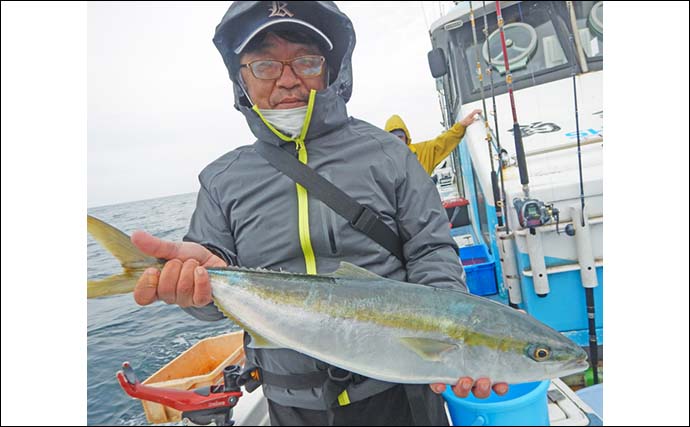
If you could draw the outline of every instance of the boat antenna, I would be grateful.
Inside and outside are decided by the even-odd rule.
[[[577,149],[579,169],[581,212],[580,218],[582,227],[586,227],[584,191],[582,165],[578,107],[577,96],[575,59],[577,58],[575,48],[574,34],[577,30],[576,18],[573,6],[572,1],[566,1],[567,6],[570,17],[572,31],[569,32],[569,45],[572,55],[572,61],[571,71],[573,86],[574,103],[577,143]],[[592,366],[593,384],[599,384],[598,371],[598,345],[596,332],[594,295],[592,287],[585,287],[588,322],[589,343],[590,357]]]
[[[502,209],[506,209],[506,197],[503,170],[503,158],[504,154],[507,154],[500,144],[500,134],[498,124],[495,91],[495,87],[493,77],[493,71],[491,65],[487,69],[490,79],[491,92],[494,123],[494,128],[496,131],[495,136],[498,154],[498,173],[500,176],[500,182],[501,188],[500,192],[502,199],[500,203]],[[483,16],[484,26],[483,30],[485,43],[487,43],[488,57],[492,59],[490,44],[488,41],[489,37],[486,1],[482,0],[483,10]],[[494,188],[494,192],[497,193],[498,181],[496,174],[492,171],[492,187]],[[504,215],[505,230],[508,234],[510,232],[508,216],[506,212]]]
[[[496,5],[497,21],[499,29],[505,69],[506,75],[506,82],[509,94],[513,121],[513,134],[515,142],[516,155],[523,192],[526,199],[529,199],[529,180],[521,131],[516,112],[512,81],[512,76],[509,63],[501,10],[500,1],[496,0]]]
[[[469,1],[470,13],[470,19],[472,28],[472,32],[475,51],[477,76],[479,84],[483,110],[483,116],[486,134],[486,138],[490,159],[492,188],[494,203],[496,207],[496,215],[499,228],[503,226],[503,214],[497,182],[493,159],[492,138],[491,131],[488,119],[487,108],[485,99],[483,79],[483,68],[481,64],[479,49],[476,32],[476,27],[472,0]]]

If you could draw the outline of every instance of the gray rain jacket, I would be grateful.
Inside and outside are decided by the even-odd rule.
[[[319,200],[308,196],[308,234],[313,249],[316,271],[320,274],[335,271],[341,261],[346,261],[388,278],[439,287],[466,289],[464,272],[459,261],[456,244],[450,236],[448,219],[434,185],[413,154],[394,136],[366,122],[348,117],[345,105],[352,89],[351,56],[355,41],[354,31],[348,18],[330,2],[317,2],[331,11],[340,24],[328,26],[330,31],[340,31],[346,35],[328,35],[333,40],[347,41],[337,76],[326,89],[316,94],[311,122],[305,140],[309,166],[359,202],[375,210],[390,228],[396,231],[403,240],[404,264],[388,251],[360,232]],[[197,203],[185,241],[200,243],[224,258],[230,264],[253,268],[257,267],[301,273],[308,272],[300,238],[299,220],[307,211],[300,211],[296,186],[292,180],[275,169],[249,145],[227,153],[206,167],[199,176],[200,184]],[[246,347],[247,361],[269,372],[284,375],[308,373],[327,368],[325,363],[289,349],[257,349]],[[224,53],[222,42],[214,39],[224,57],[235,83],[236,106],[244,115],[254,135],[259,139],[295,152],[295,143],[283,141],[272,132],[246,103],[242,91],[237,88],[235,68]],[[264,384],[264,394],[278,404],[318,410],[326,409],[319,389],[303,390],[288,390]],[[187,312],[202,320],[217,320],[225,317],[211,304],[203,308],[187,308]],[[235,4],[252,2],[238,2],[232,5],[217,29],[217,35],[243,12],[236,13]]]

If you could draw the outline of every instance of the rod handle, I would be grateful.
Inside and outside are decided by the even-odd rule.
[[[518,165],[521,184],[524,186],[529,184],[529,181],[524,148],[522,140],[522,135],[519,123],[513,123],[513,131],[515,142],[516,154]]]

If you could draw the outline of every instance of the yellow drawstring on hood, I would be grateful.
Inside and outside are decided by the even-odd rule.
[[[315,254],[314,253],[311,242],[309,220],[309,207],[307,190],[296,182],[298,201],[298,227],[300,242],[305,260],[305,268],[307,274],[317,274]],[[299,136],[292,138],[284,134],[267,121],[256,104],[252,108],[270,130],[282,140],[295,142],[298,158],[301,163],[307,164],[308,160],[306,145],[305,140],[310,124],[315,102],[316,91],[312,89],[310,92],[305,119]]]

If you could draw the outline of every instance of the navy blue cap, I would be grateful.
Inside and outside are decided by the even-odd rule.
[[[323,22],[318,22],[313,9],[305,2],[290,2],[275,1],[267,3],[270,7],[258,7],[245,15],[242,20],[234,25],[233,31],[236,35],[233,41],[232,49],[235,54],[240,54],[253,38],[269,29],[274,31],[299,29],[312,35],[321,47],[330,52],[333,48],[333,42],[315,25],[323,25]]]
[[[318,44],[330,70],[330,84],[343,77],[338,89],[345,100],[349,99],[352,86],[351,57],[356,41],[354,29],[348,17],[340,11],[335,3],[330,1],[235,1],[231,5],[216,28],[213,40],[228,70],[230,78],[235,84],[236,106],[244,96],[239,80],[240,56],[253,39],[269,31],[279,32],[292,31],[307,35]]]

